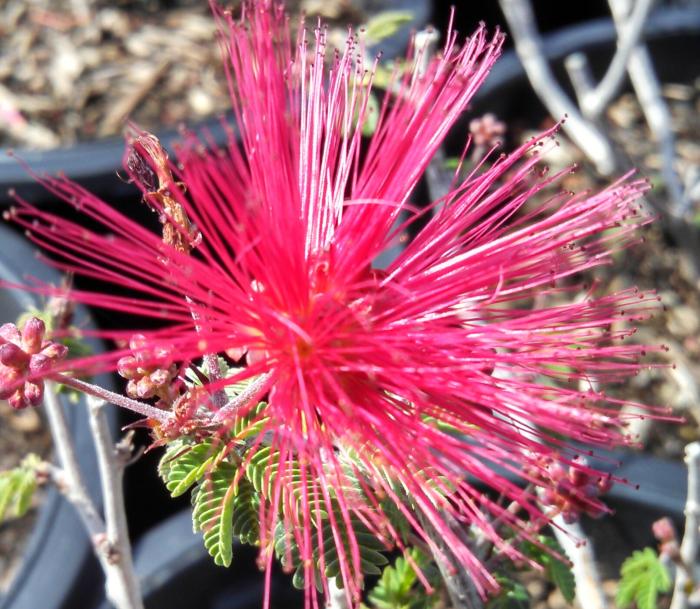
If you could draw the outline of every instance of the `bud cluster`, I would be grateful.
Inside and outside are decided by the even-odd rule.
[[[539,483],[543,487],[539,495],[541,502],[547,506],[555,507],[566,523],[576,522],[583,513],[594,518],[599,518],[608,511],[605,505],[598,497],[610,490],[612,483],[611,477],[601,477],[600,473],[595,473],[589,470],[585,459],[577,458],[569,464],[565,464],[548,456],[532,473]]]
[[[134,399],[145,399],[157,397],[168,406],[174,398],[172,387],[172,382],[177,375],[177,365],[172,362],[171,352],[169,348],[147,346],[146,336],[138,334],[132,337],[129,344],[132,354],[119,359],[117,366],[118,374],[128,380],[126,391],[127,395]]]
[[[25,323],[21,331],[12,322],[0,326],[0,399],[6,399],[12,408],[17,409],[38,405],[43,400],[44,382],[39,378],[32,378],[40,375],[44,377],[57,361],[65,357],[68,350],[66,346],[44,338],[46,330],[44,322],[36,317],[31,317]]]
[[[492,146],[496,144],[501,136],[505,135],[506,129],[506,125],[497,119],[495,115],[488,113],[481,117],[471,120],[469,124],[469,130],[472,136],[475,146]]]

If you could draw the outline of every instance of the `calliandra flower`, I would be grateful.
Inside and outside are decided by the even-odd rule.
[[[41,375],[51,371],[57,362],[67,355],[67,346],[45,339],[45,323],[36,317],[29,317],[20,331],[15,324],[7,323],[0,326],[0,399],[6,399],[12,408],[19,409],[40,404],[43,398],[44,384]]]
[[[62,269],[117,286],[97,293],[73,289],[70,296],[83,303],[137,316],[132,328],[98,334],[123,339],[137,333],[152,353],[164,348],[183,366],[210,353],[246,354],[248,364],[235,376],[210,382],[209,391],[254,377],[251,393],[233,409],[213,412],[208,422],[223,426],[267,396],[263,438],[277,456],[276,473],[261,509],[261,560],[270,570],[272,533],[280,521],[301,551],[308,604],[315,604],[316,549],[329,542],[318,523],[325,505],[349,602],[357,603],[362,590],[361,562],[350,520],[357,519],[389,545],[402,541],[381,507],[393,501],[420,538],[435,549],[434,530],[483,595],[498,585],[452,525],[473,526],[511,557],[517,551],[498,537],[492,515],[529,535],[524,523],[477,488],[484,485],[521,504],[523,517],[542,518],[534,494],[526,493],[508,477],[512,473],[541,488],[558,483],[548,469],[555,460],[595,481],[596,471],[576,460],[569,440],[604,447],[631,443],[620,408],[625,403],[604,393],[597,385],[638,373],[644,349],[625,340],[635,331],[627,324],[646,318],[656,307],[656,296],[629,289],[599,297],[594,285],[568,305],[562,297],[581,294],[580,274],[610,261],[613,253],[639,240],[638,228],[648,221],[636,204],[648,183],[625,179],[596,194],[552,193],[562,174],[542,175],[540,157],[554,130],[455,179],[448,195],[418,210],[409,201],[428,164],[498,57],[503,38],[499,32],[489,38],[483,26],[459,46],[455,32],[448,32],[444,49],[421,71],[398,73],[381,105],[375,133],[368,142],[361,138],[373,76],[358,61],[358,39],[350,35],[344,52],[326,59],[326,29],[300,30],[292,42],[283,9],[263,1],[244,4],[241,22],[217,11],[236,126],[224,148],[189,134],[173,162],[149,146],[129,146],[127,167],[149,203],[182,239],[162,239],[65,178],[40,178],[49,189],[103,229],[95,232],[19,200],[11,215]],[[120,349],[63,364],[67,368],[114,369],[130,350]],[[372,261],[400,241],[416,219],[425,224],[386,269],[373,269]],[[299,500],[290,473],[292,458],[301,469],[293,474],[305,490]],[[173,216],[172,201],[187,215],[186,227]],[[138,327],[143,317],[159,321],[157,331]],[[51,286],[36,284],[28,288],[53,294]]]

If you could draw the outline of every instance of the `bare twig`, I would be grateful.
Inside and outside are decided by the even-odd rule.
[[[440,532],[436,530],[432,523],[419,509],[417,515],[424,532],[431,542],[430,547],[431,552],[440,572],[450,599],[452,609],[480,609],[484,608],[484,603],[468,571],[460,566],[447,542]],[[473,547],[473,543],[467,536],[466,530],[450,514],[443,512],[442,516],[449,525],[452,531],[469,547]]]
[[[692,570],[700,544],[700,442],[693,442],[686,447],[685,461],[688,469],[688,486],[685,510],[685,529],[680,548],[680,560],[685,567],[676,569],[676,575],[673,594],[670,609],[687,609],[689,605],[689,588],[692,588]]]
[[[58,488],[75,507],[93,543],[105,532],[105,525],[86,489],[74,449],[73,442],[54,383],[46,381],[44,404],[53,441],[61,468],[50,468],[49,473]],[[96,552],[101,559],[99,548],[96,547]]]
[[[576,584],[576,598],[581,609],[607,609],[607,603],[601,582],[601,578],[596,565],[592,543],[578,523],[567,524],[560,515],[552,519],[553,524],[552,529],[556,538],[572,564],[572,571]]]
[[[659,83],[648,51],[643,45],[637,44],[631,51],[627,65],[629,75],[652,134],[658,143],[662,161],[662,175],[672,203],[671,209],[666,211],[674,218],[681,219],[687,213],[691,201],[685,197],[681,182],[674,169],[675,147],[675,140],[671,126],[671,117],[667,106],[663,100]],[[618,32],[623,31],[625,22],[629,19],[631,8],[631,0],[608,0],[612,15]]]
[[[143,609],[138,583],[133,570],[121,485],[121,467],[117,462],[104,412],[98,411],[88,398],[90,422],[97,455],[105,507],[105,520],[101,518],[85,487],[71,438],[54,383],[47,382],[44,402],[54,443],[62,468],[48,467],[50,477],[75,508],[88,533],[106,578],[106,595],[118,609]]]
[[[564,92],[556,80],[545,58],[540,35],[537,29],[533,12],[529,0],[498,0],[509,26],[515,43],[516,50],[533,88],[542,102],[554,117],[568,117],[563,127],[566,132],[577,145],[592,160],[600,174],[607,175],[613,173],[617,165],[614,152],[605,134],[584,118],[577,107]]]
[[[655,0],[637,0],[628,18],[618,29],[618,48],[604,76],[597,86],[592,86],[592,80],[585,55],[577,53],[568,58],[565,64],[570,75],[576,91],[580,107],[585,117],[597,119],[620,89],[624,80],[630,58],[636,47],[643,33],[645,24]]]
[[[115,393],[96,385],[62,374],[55,374],[52,380],[73,388],[87,395],[101,399],[109,403],[125,408],[134,412],[163,423],[171,420],[173,416],[170,412],[157,408],[146,403],[131,399],[125,396]]]
[[[104,567],[106,579],[106,597],[119,609],[143,609],[139,583],[134,570],[125,510],[122,484],[124,467],[130,454],[130,447],[119,444],[115,446],[112,439],[104,409],[106,404],[103,400],[89,397],[88,402],[90,424],[97,455],[98,465],[105,508],[106,540],[109,551],[108,558]]]
[[[220,422],[224,421],[238,410],[249,403],[260,399],[270,388],[274,380],[272,371],[258,377],[254,380],[239,394],[213,415],[213,422]]]
[[[203,363],[209,382],[215,382],[221,380],[222,377],[217,354],[208,353],[203,356]],[[219,410],[226,405],[226,395],[224,389],[220,389],[212,392],[211,396],[212,402],[216,410]],[[192,317],[195,322],[195,327],[198,333],[202,331],[202,320],[200,315],[192,306],[193,302],[187,295],[185,298],[190,307]]]
[[[338,587],[335,582],[335,578],[329,578],[327,582],[328,586],[329,595],[326,600],[325,609],[350,609],[350,605],[348,603],[346,591]]]

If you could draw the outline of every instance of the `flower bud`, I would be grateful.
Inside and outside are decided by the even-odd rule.
[[[20,369],[24,368],[29,362],[29,355],[24,352],[20,347],[13,343],[6,343],[0,346],[0,364],[10,367]]]
[[[130,337],[129,346],[132,351],[137,351],[141,350],[146,346],[147,342],[146,337],[142,334],[135,334]]]
[[[157,361],[162,362],[170,360],[172,355],[172,347],[167,347],[160,346],[154,348],[153,353],[154,351],[154,359]]]
[[[21,335],[15,324],[7,323],[0,326],[0,343],[13,343],[20,347],[21,344]]]
[[[48,371],[51,367],[53,363],[53,360],[47,356],[41,353],[31,356],[29,365],[29,369],[32,373],[39,374]]]
[[[158,369],[149,375],[151,381],[156,387],[160,387],[164,385],[171,379],[171,375],[169,370],[165,369]]]
[[[137,381],[132,379],[128,381],[126,388],[126,392],[128,396],[133,399],[138,399],[137,385]]]
[[[138,375],[137,371],[138,365],[134,357],[132,356],[126,356],[119,359],[117,363],[117,371],[120,376],[126,379],[130,380],[136,378]]]
[[[652,524],[652,531],[655,538],[661,542],[667,542],[676,539],[675,527],[669,517],[664,517],[659,519]]]
[[[26,405],[37,406],[42,402],[44,390],[44,385],[42,381],[37,382],[26,382],[24,385],[24,394]]]
[[[22,389],[16,389],[7,399],[8,404],[15,410],[20,410],[27,407],[31,404],[26,400]]]
[[[45,342],[40,354],[45,356],[53,360],[59,360],[64,358],[68,353],[68,347],[63,344],[55,342]]]
[[[144,399],[148,398],[153,397],[157,388],[151,380],[149,376],[144,376],[136,382],[136,393],[139,398]]]
[[[35,317],[31,317],[26,321],[22,330],[22,344],[26,352],[30,354],[35,354],[40,352],[45,332],[45,325],[43,321]]]
[[[0,399],[8,399],[17,389],[17,384],[21,377],[21,372],[16,369],[2,365],[0,365]]]

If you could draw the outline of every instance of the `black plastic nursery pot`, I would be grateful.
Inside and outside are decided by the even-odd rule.
[[[90,541],[76,512],[63,496],[54,488],[50,487],[41,503],[36,524],[25,551],[22,563],[6,594],[0,596],[0,609],[72,609],[83,606],[83,602],[97,594],[100,585],[99,568],[93,554]],[[57,272],[39,262],[35,257],[35,251],[31,244],[7,227],[0,224],[0,278],[17,283],[28,275],[59,285],[61,277]],[[85,403],[83,399],[79,404],[66,404],[64,408],[87,489],[98,506],[101,502],[100,485]],[[13,322],[29,307],[41,304],[27,293],[2,288],[0,292],[0,323]],[[76,322],[85,327],[92,327],[85,308],[76,310]],[[116,412],[112,410],[109,414],[110,424],[114,433],[117,427]],[[112,390],[111,378],[106,376],[95,380]],[[98,350],[99,344],[92,340],[91,347]],[[1,526],[12,526],[11,522]]]

